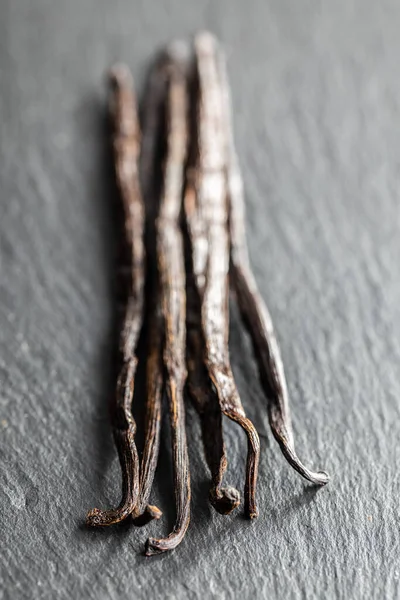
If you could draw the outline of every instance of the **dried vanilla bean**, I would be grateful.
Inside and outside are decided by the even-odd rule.
[[[241,315],[251,337],[258,365],[260,378],[267,399],[269,420],[272,432],[289,464],[305,478],[315,484],[322,485],[328,483],[329,477],[324,471],[314,472],[305,467],[295,452],[293,434],[290,416],[287,386],[280,351],[274,332],[270,314],[258,290],[256,282],[250,266],[245,233],[245,205],[242,179],[233,139],[230,95],[225,60],[220,53],[219,67],[224,100],[224,109],[227,145],[227,174],[231,247],[230,255],[231,259],[230,271],[231,281],[235,291]]]
[[[204,363],[217,394],[222,412],[243,427],[248,437],[248,448],[245,491],[245,514],[251,519],[258,515],[255,498],[259,456],[259,438],[254,426],[245,415],[231,370],[228,347],[229,325],[228,287],[229,255],[228,213],[225,174],[225,151],[226,147],[223,114],[223,99],[218,74],[215,40],[209,33],[198,34],[195,40],[195,47],[198,84],[197,131],[197,158],[195,166],[189,171],[185,199],[185,215],[191,250],[195,286],[201,301],[201,324],[205,343],[204,354]]]
[[[113,68],[110,74],[111,90],[111,98],[110,107],[114,130],[113,137],[116,177],[124,208],[125,241],[129,254],[130,266],[130,287],[124,322],[120,338],[119,351],[119,373],[115,395],[115,403],[112,417],[114,438],[118,451],[122,474],[122,498],[118,508],[109,510],[92,509],[87,515],[87,524],[91,526],[105,526],[120,522],[133,512],[137,501],[139,489],[139,461],[135,441],[136,425],[131,411],[135,377],[138,361],[136,353],[143,320],[145,275],[144,270],[145,252],[143,240],[145,217],[138,176],[138,162],[140,142],[140,135],[133,84],[129,70],[121,65]]]
[[[257,518],[256,491],[260,447],[257,431],[245,414],[233,376],[229,354],[229,288],[235,291],[242,318],[251,337],[260,377],[267,402],[270,426],[286,459],[305,478],[320,486],[330,479],[325,472],[313,472],[305,467],[295,452],[283,366],[269,313],[260,295],[250,266],[246,241],[243,185],[232,134],[230,93],[224,58],[213,35],[202,33],[195,37],[195,65],[192,82],[189,73],[188,46],[175,42],[159,57],[152,70],[145,103],[143,137],[141,141],[132,79],[127,67],[117,66],[110,72],[111,92],[110,110],[113,123],[113,143],[116,178],[124,209],[124,240],[129,258],[129,284],[125,315],[119,346],[119,370],[112,415],[113,432],[122,470],[122,498],[118,507],[110,510],[92,509],[87,516],[87,524],[93,526],[112,525],[130,516],[137,526],[162,516],[159,508],[148,504],[159,454],[163,392],[167,396],[171,433],[176,519],[172,532],[164,538],[149,538],[146,543],[146,556],[155,555],[173,549],[183,540],[190,521],[190,476],[185,424],[184,393],[188,393],[200,418],[205,457],[211,474],[210,501],[219,514],[230,514],[240,503],[240,494],[234,487],[222,485],[227,463],[222,427],[223,415],[238,423],[246,433],[248,445],[244,497],[244,513],[250,518]],[[138,360],[138,344],[142,331],[146,341],[146,404],[143,454],[140,465],[135,441],[136,424],[131,411]],[[146,305],[146,322],[143,326]]]
[[[175,491],[177,516],[174,528],[168,537],[160,539],[150,538],[146,544],[146,555],[152,555],[173,549],[182,541],[190,521],[190,477],[185,425],[185,417],[183,393],[186,379],[185,351],[186,337],[185,318],[186,314],[185,276],[183,241],[179,223],[182,201],[184,170],[187,146],[187,96],[184,60],[180,56],[182,48],[176,44],[170,49],[169,82],[167,96],[167,144],[162,195],[159,215],[157,221],[157,252],[164,331],[164,351],[163,355],[165,383],[168,399],[171,425]]]
[[[217,394],[209,376],[203,361],[204,349],[204,340],[201,325],[201,310],[197,294],[192,282],[187,282],[187,363],[188,371],[187,390],[200,418],[204,449],[207,463],[210,469],[212,482],[209,494],[211,504],[220,514],[230,514],[240,503],[240,493],[231,486],[222,487],[222,480],[227,467],[227,461],[222,426],[222,415]],[[192,280],[191,266],[187,267],[187,278]]]
[[[201,302],[204,295],[204,286],[197,288],[195,281],[205,283],[207,272],[207,261],[206,256],[208,243],[207,234],[207,225],[205,220],[197,219],[196,223],[192,220],[192,228],[196,227],[197,245],[200,251],[194,249],[192,258],[187,228],[185,238],[187,243],[186,254],[186,269],[187,279],[186,283],[187,303],[187,366],[188,370],[187,391],[200,419],[204,450],[207,463],[211,473],[211,485],[209,493],[210,502],[220,514],[230,514],[240,503],[240,493],[231,486],[221,486],[227,466],[226,450],[223,438],[222,419],[222,413],[216,391],[204,362],[205,342],[202,328],[201,307]],[[186,190],[187,202],[192,202],[190,195],[196,193],[190,182],[190,173],[195,173],[198,150],[196,141],[197,133],[196,121],[192,125],[191,155],[188,161],[189,182]],[[192,101],[196,106],[198,87],[198,81],[192,85]],[[197,262],[195,279],[193,257],[199,255],[202,249],[204,250],[203,260]],[[196,120],[196,113],[192,121]]]
[[[159,519],[163,514],[156,506],[148,504],[153,482],[159,454],[163,387],[162,344],[162,320],[158,304],[159,296],[157,288],[153,285],[151,291],[153,298],[149,314],[147,349],[146,382],[145,440],[140,469],[140,484],[137,503],[131,515],[134,520],[135,525],[140,526],[147,524],[151,519]]]
[[[154,214],[156,206],[158,172],[156,166],[158,155],[158,145],[164,109],[167,78],[166,60],[163,53],[156,61],[151,70],[146,92],[146,100],[144,108],[140,165],[143,195],[148,213],[146,239],[147,271],[149,275],[149,283],[147,293],[149,299],[146,377],[145,437],[140,470],[140,485],[138,501],[132,515],[135,525],[144,525],[152,518],[160,518],[162,513],[158,508],[148,504],[159,454],[163,388],[163,373],[162,352],[163,348],[162,315],[156,260]]]

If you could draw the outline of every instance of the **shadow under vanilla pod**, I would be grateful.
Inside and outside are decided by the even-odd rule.
[[[243,187],[232,135],[230,96],[224,58],[215,38],[206,32],[195,37],[193,62],[188,46],[183,43],[171,44],[156,64],[152,73],[141,141],[132,79],[127,68],[120,65],[111,71],[111,114],[114,132],[113,142],[116,177],[125,212],[125,238],[130,256],[130,289],[120,343],[120,374],[117,381],[112,419],[114,435],[122,470],[122,498],[118,507],[110,510],[92,509],[87,516],[88,526],[108,526],[130,517],[138,526],[161,517],[161,510],[148,504],[158,458],[163,393],[167,395],[170,419],[176,512],[176,521],[171,533],[165,538],[146,540],[146,555],[153,555],[175,548],[183,539],[190,521],[190,477],[185,425],[185,395],[191,399],[200,417],[205,455],[211,473],[210,502],[220,514],[230,514],[240,503],[240,492],[222,483],[227,461],[222,429],[223,414],[238,423],[247,434],[248,444],[244,498],[244,514],[251,519],[257,517],[256,490],[260,448],[257,430],[246,416],[232,373],[229,356],[229,289],[234,289],[242,318],[251,338],[267,403],[270,426],[286,459],[302,476],[315,484],[325,485],[329,478],[325,472],[314,472],[305,467],[295,452],[283,366],[269,313],[259,293],[250,267],[246,243]],[[146,299],[149,324],[147,328],[145,441],[141,462],[135,444],[136,424],[132,415],[134,384],[138,362],[137,345],[143,327],[146,277],[148,293]],[[153,185],[156,140],[161,135],[165,136],[162,178],[158,215],[152,228],[156,238],[156,270],[146,269],[145,244],[145,205]],[[140,186],[139,165],[140,151],[142,177]]]

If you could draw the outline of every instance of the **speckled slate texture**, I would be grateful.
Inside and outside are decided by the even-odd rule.
[[[3,0],[0,6],[0,376],[1,382],[0,551],[2,599],[249,598],[397,598],[399,594],[400,322],[400,77],[400,3],[393,1],[338,0],[334,2],[307,0],[188,1]],[[118,58],[129,62],[141,91],[147,65],[157,47],[176,35],[188,35],[205,26],[217,33],[227,49],[233,93],[235,134],[247,191],[247,219],[251,257],[258,283],[272,313],[286,366],[298,451],[308,464],[325,468],[333,475],[330,485],[317,493],[289,469],[270,434],[251,350],[232,305],[231,352],[234,370],[246,409],[259,428],[262,444],[258,497],[261,517],[251,525],[238,515],[225,518],[214,513],[207,502],[207,479],[196,416],[191,408],[187,415],[193,483],[193,518],[184,543],[172,554],[147,560],[140,554],[147,535],[165,531],[173,518],[167,436],[153,498],[165,511],[165,519],[142,530],[124,526],[90,533],[81,525],[88,507],[109,505],[119,498],[120,473],[108,422],[107,402],[113,384],[110,367],[115,325],[114,274],[116,234],[112,186],[104,132],[104,69]],[[242,486],[246,440],[235,425],[225,424],[231,483]]]

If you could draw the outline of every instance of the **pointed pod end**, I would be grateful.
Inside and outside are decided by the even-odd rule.
[[[217,46],[217,41],[215,37],[211,32],[207,31],[200,31],[195,37],[195,45],[197,52],[207,55],[214,54]]]
[[[157,506],[153,505],[148,505],[146,509],[147,514],[153,519],[158,520],[161,518],[162,514],[162,512]]]
[[[153,520],[159,520],[162,515],[162,511],[155,506],[151,505],[147,505],[145,509],[142,513],[135,517],[133,513],[133,521],[134,525],[140,527],[146,525]]]
[[[110,83],[112,87],[124,87],[122,86],[133,87],[133,80],[131,72],[129,68],[126,64],[122,63],[116,63],[109,69],[108,74],[108,78]]]
[[[145,550],[144,554],[149,557],[163,553],[166,549],[162,547],[161,548],[160,541],[154,538],[148,538],[145,545]]]
[[[103,526],[103,511],[97,508],[94,508],[87,513],[86,518],[86,526],[91,527],[98,527]]]
[[[257,507],[253,502],[251,506],[245,504],[244,513],[245,518],[246,518],[252,521],[253,520],[259,517],[259,511]]]
[[[169,59],[174,61],[181,62],[185,62],[189,60],[191,52],[190,49],[190,45],[185,41],[180,39],[176,39],[169,44],[166,49],[166,54]]]
[[[218,492],[213,488],[210,492],[210,502],[215,509],[219,514],[226,515],[230,514],[239,506],[240,502],[240,493],[234,488],[230,486],[224,488],[220,488]]]
[[[274,436],[277,441],[284,456],[290,465],[303,477],[315,485],[324,486],[329,482],[330,478],[328,474],[324,471],[313,471],[307,468],[298,457],[294,448],[293,441],[287,434],[282,434],[282,427],[277,427],[275,422],[270,421],[272,431]]]
[[[315,479],[315,483],[322,486],[326,485],[330,480],[330,477],[328,473],[324,471],[319,471],[316,475]]]

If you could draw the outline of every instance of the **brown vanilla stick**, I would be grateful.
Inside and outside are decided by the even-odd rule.
[[[158,156],[158,146],[165,107],[165,99],[168,70],[164,53],[158,57],[151,69],[146,89],[142,128],[142,139],[140,161],[140,168],[144,201],[148,210],[148,217],[146,241],[147,269],[149,275],[148,304],[149,308],[147,317],[148,325],[147,343],[145,437],[140,470],[140,485],[138,501],[132,515],[135,525],[140,526],[144,525],[152,518],[160,518],[162,513],[157,507],[148,505],[159,455],[163,389],[163,323],[160,294],[156,262],[154,213],[156,209],[157,186],[158,172],[156,168]]]
[[[243,184],[233,138],[232,127],[230,94],[224,57],[220,52],[219,68],[224,100],[224,109],[227,146],[227,174],[231,248],[230,252],[231,260],[230,271],[232,284],[235,291],[241,315],[251,337],[258,365],[260,378],[267,401],[269,421],[272,432],[289,464],[305,478],[315,484],[322,485],[328,483],[329,477],[324,471],[315,472],[306,468],[296,454],[290,416],[287,387],[283,365],[270,314],[259,292],[249,261],[245,230],[245,209]]]
[[[227,460],[222,427],[222,413],[217,392],[210,378],[209,373],[204,361],[205,353],[205,341],[202,326],[202,311],[201,307],[207,273],[207,262],[208,245],[207,224],[205,219],[191,219],[192,235],[196,237],[192,255],[191,243],[188,238],[188,224],[184,222],[186,246],[186,267],[187,279],[186,283],[187,305],[187,366],[188,370],[187,387],[188,394],[200,418],[201,429],[205,456],[211,475],[211,484],[209,494],[210,501],[214,508],[221,514],[230,514],[240,503],[240,494],[236,489],[228,485],[223,486],[223,480],[227,467]],[[192,142],[190,155],[188,161],[188,169],[189,179],[186,191],[187,209],[195,202],[195,198],[190,198],[196,193],[190,178],[196,171],[198,159],[198,144],[196,140],[198,127],[197,120],[198,81],[193,81],[192,86],[192,102],[195,107],[192,117]]]
[[[259,438],[254,426],[246,416],[235,384],[230,364],[228,347],[229,325],[229,285],[228,281],[229,263],[229,248],[228,215],[225,170],[225,153],[226,147],[223,114],[223,99],[218,74],[216,41],[209,33],[196,35],[195,47],[198,87],[197,128],[197,164],[189,171],[185,199],[185,213],[189,240],[191,245],[194,280],[197,292],[201,300],[201,323],[205,343],[204,354],[204,363],[217,394],[222,412],[245,430],[248,440],[245,493],[245,514],[251,519],[258,515],[255,497],[259,457]]]
[[[185,325],[186,313],[185,274],[183,240],[179,222],[182,202],[184,171],[188,140],[187,123],[187,88],[185,72],[185,56],[181,57],[183,50],[180,45],[174,44],[170,49],[169,79],[167,97],[167,146],[164,171],[164,181],[159,215],[157,221],[157,253],[164,332],[164,351],[163,356],[165,385],[168,398],[171,427],[175,495],[176,503],[176,521],[172,532],[165,538],[158,539],[152,538],[148,539],[146,545],[146,554],[150,556],[173,549],[182,541],[190,521],[190,477],[185,425],[184,392],[186,377],[185,351],[186,341],[186,329]]]
[[[134,525],[143,526],[153,519],[159,519],[163,514],[155,505],[148,505],[158,460],[160,441],[162,407],[163,385],[162,342],[162,319],[159,305],[159,293],[157,288],[153,285],[151,291],[153,296],[149,313],[147,348],[146,381],[145,439],[140,469],[140,481],[138,499],[137,503],[131,515],[134,520]]]
[[[139,461],[135,442],[136,424],[131,411],[135,378],[138,361],[136,353],[143,320],[145,275],[144,271],[145,253],[143,236],[145,220],[144,208],[140,190],[138,171],[138,162],[140,143],[140,136],[136,105],[132,79],[129,70],[122,65],[114,67],[110,73],[111,93],[110,111],[113,123],[113,142],[116,177],[124,208],[125,241],[129,253],[130,267],[130,287],[119,347],[119,369],[113,414],[113,433],[119,456],[122,474],[122,500],[117,508],[108,510],[92,509],[87,516],[87,524],[91,526],[105,526],[120,522],[133,512],[137,501],[139,489]]]
[[[187,363],[188,371],[187,390],[194,406],[199,415],[206,460],[211,473],[211,485],[209,494],[210,502],[220,514],[230,514],[240,503],[240,493],[231,486],[222,486],[223,477],[227,467],[227,461],[222,426],[222,414],[218,398],[203,361],[204,351],[204,341],[201,323],[201,309],[198,296],[192,282],[187,282]],[[192,279],[192,265],[187,267],[187,280]]]

